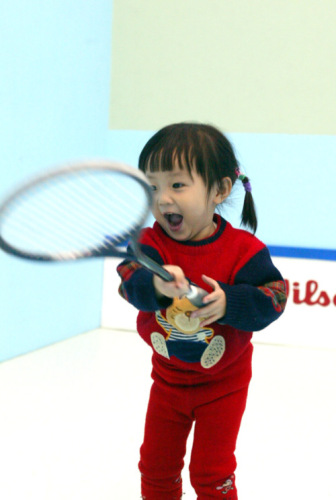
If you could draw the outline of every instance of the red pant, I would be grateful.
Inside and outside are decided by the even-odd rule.
[[[235,450],[237,437],[242,417],[245,410],[248,386],[226,395],[222,383],[215,386],[175,387],[159,385],[154,381],[150,396],[146,420],[144,442],[141,448],[139,468],[141,473],[143,498],[147,500],[180,500],[182,493],[181,473],[184,463],[183,459],[186,451],[186,442],[194,420],[195,422],[194,439],[190,464],[190,479],[199,500],[221,499],[226,500],[238,500],[234,479],[234,472],[236,467]]]

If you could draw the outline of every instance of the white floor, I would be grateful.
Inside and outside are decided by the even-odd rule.
[[[13,360],[0,364],[0,498],[6,500],[130,500],[140,498],[137,464],[150,381],[150,350],[134,332],[120,332],[109,330],[97,330]],[[238,464],[237,477],[240,500],[330,500],[336,500],[335,474],[336,468],[336,386],[336,350],[319,350],[255,344],[254,375],[237,449]],[[184,475],[186,500],[196,499],[189,484],[187,466]]]

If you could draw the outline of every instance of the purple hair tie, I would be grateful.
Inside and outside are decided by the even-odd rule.
[[[250,183],[248,180],[247,182],[243,182],[243,185],[246,192],[250,192],[250,193],[252,192],[252,188]]]
[[[247,177],[247,176],[241,173],[239,169],[236,169],[236,174],[239,180],[241,180],[243,184],[245,192],[252,192],[252,188],[250,182]]]

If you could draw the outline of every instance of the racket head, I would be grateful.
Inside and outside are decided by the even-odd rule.
[[[36,261],[64,261],[90,257],[113,256],[122,257],[127,255],[126,244],[130,239],[136,247],[136,240],[151,211],[152,201],[152,189],[142,172],[123,163],[107,160],[90,160],[62,165],[31,179],[19,187],[0,204],[0,248],[6,252],[15,256]]]

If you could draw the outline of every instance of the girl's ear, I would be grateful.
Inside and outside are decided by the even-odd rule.
[[[232,182],[230,178],[229,177],[226,177],[222,178],[219,186],[217,187],[214,200],[216,204],[220,204],[230,195],[232,188]]]

